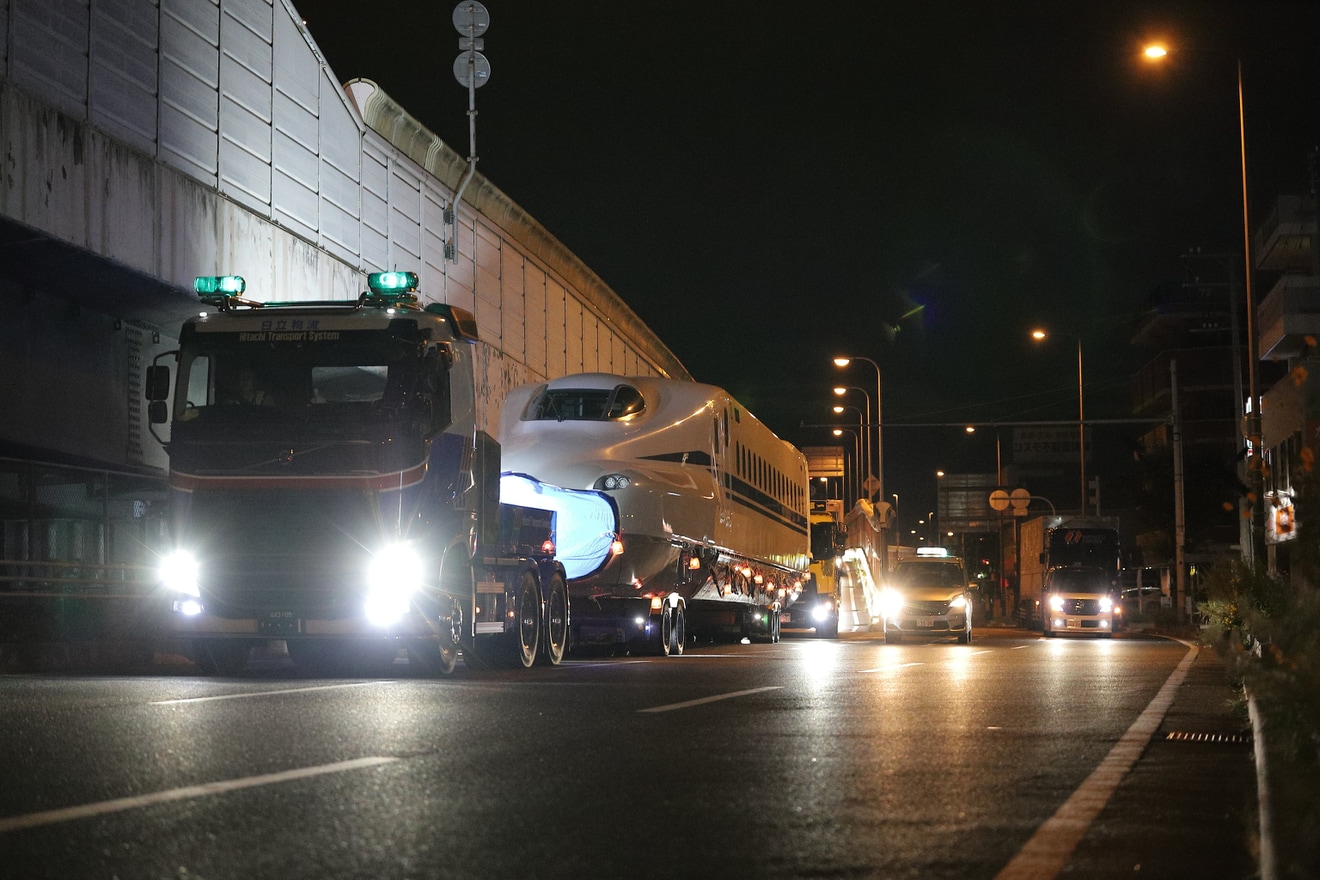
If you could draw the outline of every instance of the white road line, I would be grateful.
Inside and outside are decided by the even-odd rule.
[[[1031,646],[1029,645],[1026,644],[1022,645],[1018,645],[1011,648],[1012,650],[1016,650],[1026,648]]]
[[[275,695],[283,695],[326,690],[368,686],[381,683],[376,681],[350,683],[264,691],[250,692],[212,696],[153,701],[148,705],[173,705],[261,697]]]
[[[1015,856],[996,876],[995,880],[1049,880],[1058,876],[1068,862],[1073,852],[1118,786],[1139,757],[1170,707],[1177,691],[1186,677],[1199,651],[1196,645],[1185,643],[1190,649],[1150,703],[1091,774],[1050,819],[1046,820]]]
[[[638,710],[638,713],[658,713],[688,708],[696,706],[773,690],[782,689],[783,686],[768,686],[707,697],[683,702],[648,708]]]
[[[859,674],[871,673],[916,666],[925,665],[924,662],[918,661],[899,664],[893,664],[885,666],[862,670]]]
[[[225,793],[250,788],[280,783],[385,764],[400,760],[393,757],[372,756],[335,763],[231,780],[215,782],[147,794],[4,818],[0,818],[0,833],[9,832],[146,807],[182,800]]]

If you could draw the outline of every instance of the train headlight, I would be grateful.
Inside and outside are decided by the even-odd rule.
[[[168,589],[196,598],[200,598],[199,583],[200,566],[195,557],[187,550],[176,550],[163,558],[159,564],[158,571],[161,584]]]
[[[1048,597],[1048,607],[1055,612],[1062,612],[1064,605],[1064,601],[1062,596],[1055,594],[1053,594]]]
[[[363,611],[371,623],[378,626],[387,626],[400,620],[409,610],[412,595],[421,587],[424,569],[421,557],[413,546],[405,544],[396,544],[375,554],[369,564],[367,574],[367,594]]]
[[[593,487],[598,490],[618,490],[626,488],[631,484],[630,478],[622,474],[608,474],[597,479]]]

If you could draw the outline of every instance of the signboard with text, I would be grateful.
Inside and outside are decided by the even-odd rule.
[[[1074,463],[1079,460],[1079,432],[1077,427],[1055,426],[1040,426],[1036,427],[1016,427],[1013,431],[1012,459],[1015,463],[1038,462],[1065,462]],[[1086,431],[1087,457],[1090,460],[1093,441],[1089,427]]]

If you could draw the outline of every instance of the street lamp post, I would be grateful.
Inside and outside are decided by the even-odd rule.
[[[1243,550],[1247,563],[1254,565],[1259,562],[1257,541],[1263,539],[1263,499],[1264,495],[1260,395],[1257,362],[1256,314],[1253,281],[1253,270],[1245,130],[1245,112],[1242,58],[1238,56],[1236,62],[1237,115],[1242,207],[1242,227],[1244,258],[1244,286],[1245,298],[1249,397],[1245,421],[1248,447],[1247,463],[1251,485],[1249,534]],[[1169,56],[1169,49],[1161,44],[1151,44],[1144,47],[1143,54],[1149,62],[1160,63]]]
[[[852,360],[858,360],[867,362],[874,368],[876,375],[875,441],[874,445],[875,469],[874,475],[876,483],[875,497],[883,499],[884,494],[882,430],[883,420],[881,413],[882,375],[879,365],[869,358],[852,355],[843,355],[833,358],[833,363],[840,368],[847,367]]]
[[[846,433],[851,434],[854,442],[854,455],[853,459],[854,463],[854,482],[860,481],[860,468],[858,467],[860,451],[858,433],[849,429],[839,428],[834,428],[832,432],[834,436],[839,437]],[[860,496],[860,489],[854,497],[854,500]]]
[[[1080,334],[1077,334],[1077,367],[1079,455],[1080,491],[1080,509],[1083,516],[1087,513],[1087,498],[1086,457],[1084,401],[1083,364],[1082,339]],[[1036,329],[1031,332],[1031,337],[1038,342],[1046,339],[1049,334],[1043,329]]]
[[[859,425],[860,435],[860,452],[863,462],[860,467],[859,487],[864,484],[870,471],[871,443],[869,427],[870,423],[871,403],[869,394],[863,389],[855,386],[835,386],[831,389],[835,395],[842,398],[850,391],[854,391],[862,395],[866,402],[865,407],[865,422]],[[865,489],[859,489],[859,497],[864,493]]]

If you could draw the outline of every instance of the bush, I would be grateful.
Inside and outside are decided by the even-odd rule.
[[[1208,621],[1204,636],[1231,660],[1231,668],[1256,700],[1269,750],[1271,802],[1280,871],[1282,877],[1320,877],[1320,805],[1314,793],[1320,790],[1320,593],[1302,576],[1288,581],[1237,562],[1222,566],[1206,580],[1207,600],[1200,606]]]

